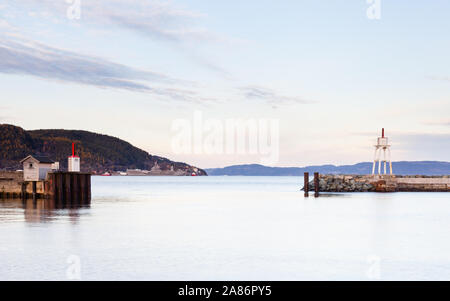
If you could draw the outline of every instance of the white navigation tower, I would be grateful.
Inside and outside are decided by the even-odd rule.
[[[68,157],[68,171],[71,172],[80,172],[80,159],[79,157],[75,155],[75,147],[73,142],[72,145],[72,156]]]
[[[384,134],[384,127],[382,130],[382,136],[377,138],[377,145],[375,145],[375,152],[372,171],[372,175],[376,174],[375,173],[376,165],[378,161],[378,174],[381,174],[381,167],[382,161],[384,164],[384,174],[387,174],[387,162],[389,162],[390,175],[391,174],[392,176],[393,172],[391,158],[390,146],[388,143],[388,139]],[[383,151],[383,160],[381,160],[381,154]]]

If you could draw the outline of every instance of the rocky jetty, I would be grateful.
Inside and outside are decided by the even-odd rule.
[[[445,192],[450,192],[450,176],[420,176],[422,175],[412,176],[382,175],[319,175],[319,192],[385,192],[408,191],[422,191]],[[309,190],[313,192],[315,188],[313,180],[309,184]]]
[[[319,175],[319,191],[324,192],[373,192],[376,190],[376,186],[370,181],[368,181],[367,176],[357,175]],[[309,182],[309,190],[313,192],[315,188],[314,181]]]

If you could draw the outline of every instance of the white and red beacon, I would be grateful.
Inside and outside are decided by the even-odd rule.
[[[71,172],[80,172],[80,157],[76,156],[75,155],[75,150],[74,143],[72,143],[72,156],[68,157],[68,171]]]
[[[375,145],[375,151],[373,164],[372,171],[372,175],[375,175],[377,162],[378,162],[378,175],[382,174],[381,166],[384,164],[384,173],[386,176],[387,172],[387,162],[389,162],[389,174],[392,175],[393,173],[392,165],[391,156],[390,146],[388,142],[389,141],[387,137],[385,137],[385,132],[383,127],[382,132],[382,136],[377,138],[377,145]],[[381,158],[381,154],[383,151],[383,161]]]

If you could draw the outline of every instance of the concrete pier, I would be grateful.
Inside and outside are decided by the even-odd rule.
[[[58,201],[75,201],[86,202],[91,200],[91,174],[87,173],[73,172],[52,172],[48,173],[45,181],[40,181],[28,182],[23,180],[23,172],[2,171],[4,172],[0,172],[0,198],[9,199],[21,198],[25,199],[30,198],[39,198],[52,199]]]
[[[319,183],[318,187],[320,192],[403,192],[450,192],[450,175],[440,176],[423,176],[419,175],[415,176],[387,175],[319,175]],[[309,183],[309,191],[315,191],[315,185],[314,181]]]
[[[23,172],[7,171],[0,171],[0,198],[32,198],[33,192],[34,187],[35,197],[40,198],[44,196],[44,181],[39,181],[34,183],[24,181],[23,176]]]

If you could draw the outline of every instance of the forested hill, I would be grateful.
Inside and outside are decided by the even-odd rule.
[[[67,158],[71,153],[71,143],[76,142],[77,155],[81,157],[83,171],[102,173],[106,171],[123,171],[127,169],[136,169],[151,170],[152,174],[173,175],[189,175],[194,172],[199,175],[207,175],[204,171],[184,163],[174,162],[162,157],[154,156],[118,138],[86,131],[74,130],[62,130],[56,129],[27,131],[14,125],[0,124],[0,169],[17,169],[21,168],[19,161],[30,154],[49,156],[53,160],[58,161],[63,169],[67,168]]]

